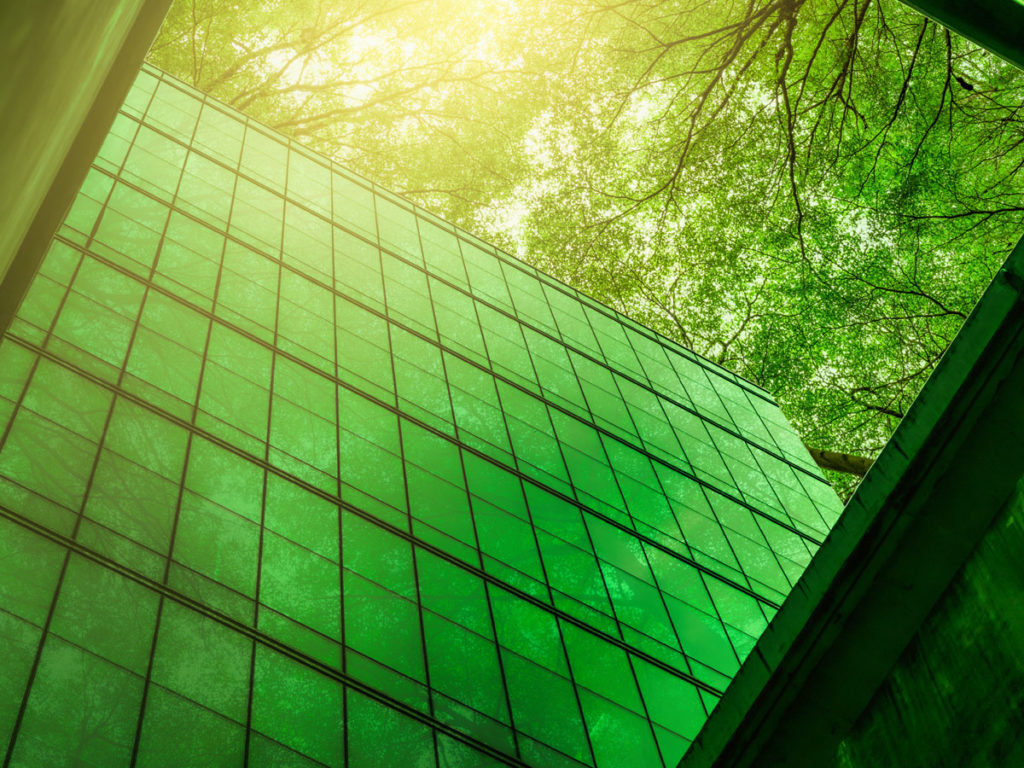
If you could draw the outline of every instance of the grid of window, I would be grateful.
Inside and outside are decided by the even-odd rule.
[[[73,752],[105,765],[203,765],[674,766],[838,514],[838,501],[773,403],[761,390],[150,68],[142,70],[0,350],[0,573],[0,630],[11,649],[0,718],[10,765],[63,764]]]

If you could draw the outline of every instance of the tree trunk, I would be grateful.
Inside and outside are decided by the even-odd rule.
[[[807,446],[810,455],[821,468],[863,477],[874,461],[865,457],[822,450]]]

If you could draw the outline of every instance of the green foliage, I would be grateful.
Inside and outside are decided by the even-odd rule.
[[[379,181],[772,391],[807,443],[831,450],[872,455],[882,446],[1020,233],[1024,209],[1015,193],[1024,159],[1024,125],[1019,118],[1023,80],[1018,71],[892,0],[759,0],[708,4],[694,0],[579,0],[504,2],[440,0],[385,0],[357,3],[179,0],[150,56],[155,64]]]

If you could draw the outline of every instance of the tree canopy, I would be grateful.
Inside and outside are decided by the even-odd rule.
[[[832,451],[873,456],[883,445],[1020,233],[1024,210],[1018,191],[1024,159],[1023,78],[1019,71],[893,0],[369,0],[350,2],[315,0],[177,0],[149,57],[154,64],[404,195],[772,391],[806,443]]]

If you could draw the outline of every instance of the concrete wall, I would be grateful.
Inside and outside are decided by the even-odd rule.
[[[839,748],[837,768],[872,768],[876,766],[947,766],[959,768],[1008,768],[1024,765],[1024,667],[1024,567],[1024,492],[1018,491],[997,519],[909,645]]]
[[[0,163],[0,319],[0,330],[6,327],[41,256],[34,252],[44,247],[80,183],[169,6],[169,0],[16,0],[0,4]],[[34,241],[18,255],[33,227],[38,230]],[[13,274],[11,266],[16,260],[23,275]],[[55,181],[68,189],[54,189]],[[43,209],[44,220],[36,221]]]

